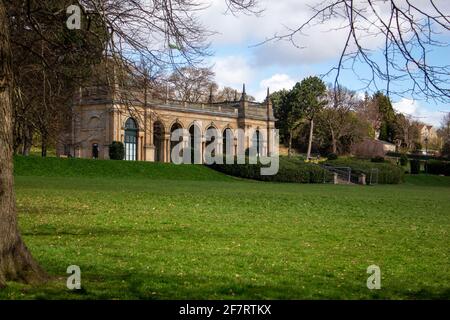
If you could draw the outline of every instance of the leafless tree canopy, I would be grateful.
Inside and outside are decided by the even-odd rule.
[[[278,34],[266,41],[283,40],[289,41],[298,48],[303,48],[298,36],[308,33],[308,28],[321,24],[331,24],[336,21],[341,22],[340,27],[334,28],[330,27],[330,31],[345,30],[346,34],[346,39],[336,65],[327,74],[335,73],[335,85],[337,85],[343,69],[352,69],[355,75],[364,82],[366,88],[372,87],[378,90],[378,82],[386,83],[386,92],[402,95],[407,94],[429,98],[445,102],[450,101],[450,65],[446,63],[440,63],[431,57],[434,50],[448,47],[448,32],[450,28],[450,13],[445,11],[446,2],[430,0],[424,1],[402,0],[326,0],[311,8],[313,12],[309,19],[302,24],[294,28],[289,28],[285,34]],[[369,67],[371,76],[362,78],[356,68],[362,63]],[[382,58],[375,54],[379,48],[374,48],[374,43],[382,43]]]
[[[28,107],[35,107],[32,94],[39,93],[40,88],[28,94],[27,99],[15,109],[13,104],[17,104],[21,95],[27,88],[36,86],[33,81],[25,81],[24,77],[19,77],[20,72],[29,71],[30,76],[41,74],[37,80],[44,93],[41,96],[45,109],[36,108],[37,112],[53,113],[57,111],[52,108],[60,104],[63,90],[71,93],[70,89],[80,83],[65,83],[79,74],[81,65],[89,67],[103,59],[104,63],[101,68],[108,68],[111,64],[114,72],[104,69],[104,73],[113,75],[123,74],[123,81],[129,81],[129,75],[141,69],[145,83],[155,75],[152,70],[158,72],[167,65],[177,68],[198,64],[209,53],[207,39],[210,32],[204,28],[198,20],[196,12],[206,7],[202,0],[80,0],[76,1],[64,0],[0,0],[0,188],[0,288],[4,287],[8,281],[40,282],[46,280],[47,276],[32,257],[21,238],[18,226],[13,184],[13,142],[14,112],[21,110],[29,115]],[[78,4],[83,10],[82,30],[76,30],[69,34],[65,28],[66,12],[67,5]],[[225,0],[232,12],[242,11],[250,12],[256,0]],[[13,48],[22,47],[19,57],[13,59]],[[53,118],[42,119],[45,127]],[[83,41],[83,39],[97,39],[98,41]],[[93,52],[100,53],[98,60]],[[90,75],[90,68],[86,68],[86,73]],[[147,86],[143,85],[146,94]],[[12,100],[14,89],[16,93]],[[21,58],[27,61],[16,60]]]

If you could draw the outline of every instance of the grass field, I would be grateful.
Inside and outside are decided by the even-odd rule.
[[[22,233],[34,256],[54,279],[47,284],[37,287],[10,283],[7,289],[0,291],[0,299],[99,299],[319,299],[323,298],[344,299],[389,299],[450,298],[450,178],[433,176],[408,177],[403,185],[357,186],[309,185],[253,182],[231,178],[199,166],[180,166],[82,160],[46,160],[17,158],[16,163],[16,191]],[[81,266],[83,291],[71,292],[65,287],[67,266],[75,264]],[[380,265],[382,276],[381,290],[368,290],[366,268],[372,264]]]

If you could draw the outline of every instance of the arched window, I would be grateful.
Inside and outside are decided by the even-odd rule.
[[[132,118],[128,118],[125,124],[125,129],[137,130],[138,129],[136,121]]]
[[[183,137],[181,136],[179,137],[179,141],[172,141],[172,137],[175,130],[182,129],[182,126],[178,123],[174,123],[171,128],[171,133],[170,150],[170,158],[173,163],[172,154],[172,152],[176,145],[177,145],[183,141]],[[181,151],[179,155],[181,157],[183,156],[183,152]]]
[[[125,124],[124,145],[125,143],[125,160],[132,161],[136,161],[138,158],[137,151],[138,153],[138,129],[136,121],[132,118],[128,118]]]
[[[201,131],[199,127],[197,125],[193,124],[189,129],[189,134],[190,138],[189,140],[189,144],[191,159],[190,159],[192,164],[197,163],[201,163],[202,161],[201,135]]]
[[[256,152],[256,156],[261,156],[262,152],[262,136],[259,130],[256,130],[253,136],[253,145],[254,149]]]
[[[203,157],[206,157],[206,149],[210,144],[214,144],[213,147],[214,148],[211,155],[213,157],[215,157],[216,153],[219,154],[220,154],[222,150],[218,150],[218,143],[220,142],[215,140],[219,138],[218,137],[219,135],[217,130],[214,126],[210,126],[206,131],[205,138],[205,148],[204,152],[205,156]]]
[[[223,133],[223,154],[229,157],[233,156],[234,142],[233,133],[231,129],[230,128],[226,128]]]

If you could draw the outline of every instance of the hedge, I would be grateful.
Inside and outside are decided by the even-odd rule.
[[[417,154],[410,153],[406,155],[408,159],[427,160],[448,160],[448,158],[444,157],[441,156],[441,157],[431,155]],[[395,152],[388,152],[387,151],[386,156],[392,157],[396,157],[399,158],[406,154],[403,153]]]
[[[122,142],[118,141],[113,141],[109,147],[109,156],[111,160],[123,160],[125,156],[125,152],[124,145]]]
[[[369,182],[368,178],[369,179],[372,169],[378,169],[378,184],[398,184],[404,182],[404,170],[402,167],[389,163],[384,163],[370,162],[370,161],[351,158],[341,159],[331,161],[327,161],[326,164],[339,167],[350,167],[352,170],[352,175],[358,175],[362,173],[366,175],[366,181]]]
[[[420,160],[416,159],[412,159],[411,161],[410,159],[410,173],[413,174],[419,174],[420,172]]]
[[[407,166],[408,162],[408,158],[406,154],[401,154],[400,159],[400,165],[403,166]]]
[[[248,159],[246,160],[246,164],[235,164],[214,164],[210,166],[213,169],[232,176],[263,181],[302,183],[322,183],[325,181],[330,181],[331,177],[331,173],[317,165],[303,162],[299,159],[283,157],[279,157],[279,172],[275,175],[261,175],[261,168],[264,166],[259,163],[257,164],[248,164]]]
[[[426,163],[426,172],[430,174],[441,175],[450,176],[450,162],[433,160],[431,160]]]

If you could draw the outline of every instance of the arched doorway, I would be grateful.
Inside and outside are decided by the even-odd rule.
[[[262,146],[261,141],[262,143],[261,134],[259,130],[257,130],[256,133],[256,144],[257,154],[259,157],[262,153]]]
[[[175,147],[177,145],[183,141],[183,138],[181,134],[178,141],[172,141],[172,139],[171,138],[170,145],[170,158],[173,163],[172,156],[172,151]],[[172,137],[175,130],[182,129],[182,128],[181,124],[178,123],[174,123],[171,128],[171,137]],[[180,157],[182,157],[182,152],[181,150]]]
[[[138,129],[136,121],[132,118],[128,118],[128,119],[125,124],[124,145],[125,143],[125,160],[132,161],[136,161],[138,158]]]
[[[97,143],[93,143],[92,146],[92,158],[94,159],[98,159],[99,155],[99,147]]]
[[[220,154],[221,150],[216,149],[220,146],[217,145],[217,143],[220,142],[215,140],[218,139],[218,132],[216,128],[212,126],[211,126],[206,130],[205,137],[205,150],[210,145],[214,143],[216,145],[211,147],[211,148],[215,148],[214,149],[211,155],[213,157],[215,157],[216,153],[219,154]]]
[[[155,154],[154,161],[158,162],[162,162],[164,161],[163,156],[164,151],[163,149],[164,129],[163,124],[158,121],[154,123],[153,128],[153,141],[155,149]]]
[[[262,154],[262,136],[259,130],[256,130],[254,134],[254,136],[253,141],[256,152],[256,156],[261,156]]]
[[[201,137],[201,131],[199,127],[194,124],[190,126],[189,131],[189,142],[190,158],[191,164],[195,163],[200,164],[198,163],[202,163],[202,149],[201,142],[202,144]]]

